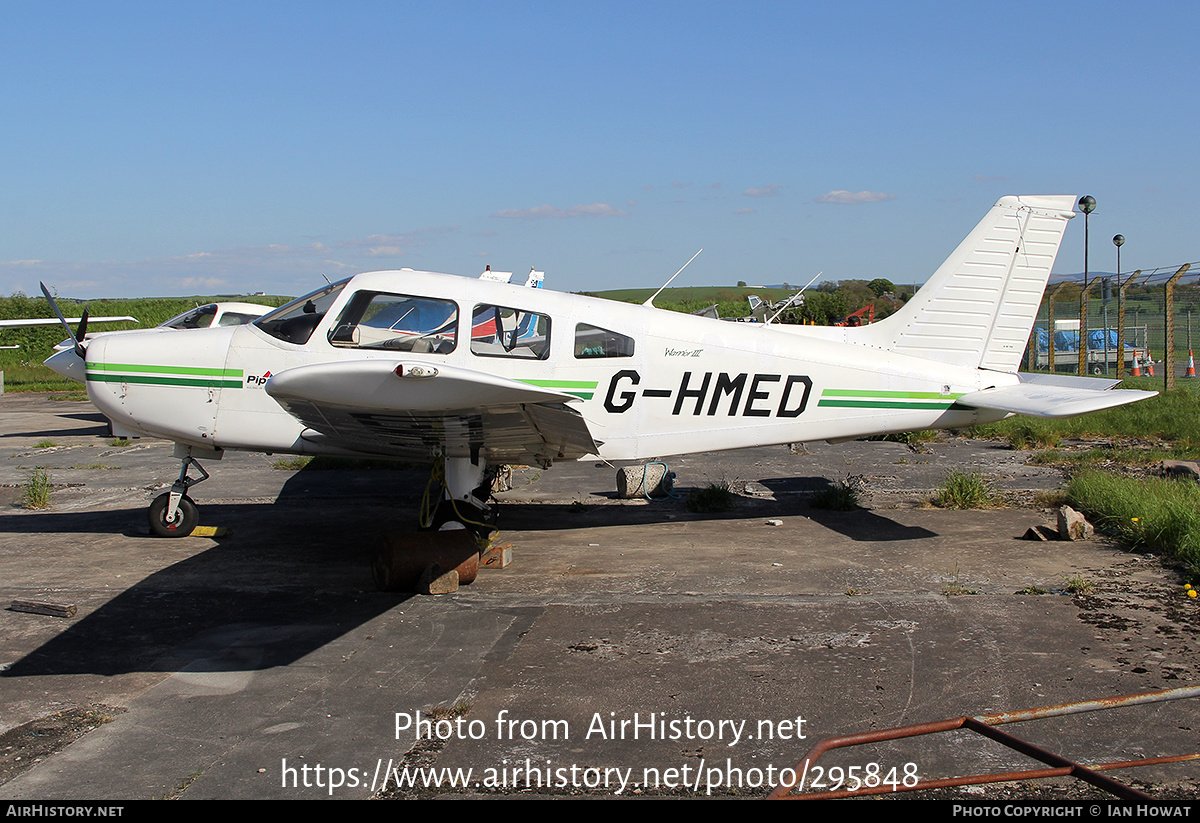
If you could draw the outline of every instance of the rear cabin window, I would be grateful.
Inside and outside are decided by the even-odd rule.
[[[471,351],[478,356],[544,360],[548,357],[550,346],[550,316],[513,308],[486,304],[476,304],[472,314]]]
[[[585,323],[580,323],[576,325],[574,351],[574,355],[576,359],[631,357],[634,353],[634,341],[631,337]]]
[[[458,312],[457,305],[449,301],[408,295],[371,292],[360,292],[351,299],[328,335],[330,343],[338,347],[440,354],[448,354],[456,348]]]

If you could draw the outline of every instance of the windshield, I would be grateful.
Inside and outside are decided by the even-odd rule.
[[[285,304],[255,321],[254,325],[276,338],[293,344],[302,345],[307,342],[313,332],[323,319],[330,306],[334,303],[349,279],[347,278]]]

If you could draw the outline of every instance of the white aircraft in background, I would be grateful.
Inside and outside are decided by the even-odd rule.
[[[733,324],[641,306],[472,278],[409,270],[365,273],[328,285],[246,325],[171,335],[140,333],[105,335],[82,344],[89,398],[113,423],[115,434],[170,439],[182,464],[179,480],[150,506],[151,527],[158,535],[188,535],[199,519],[187,490],[208,476],[196,458],[220,458],[226,449],[428,460],[443,483],[441,507],[425,524],[452,520],[486,525],[491,473],[498,465],[584,459],[624,460],[815,440],[837,441],[910,430],[967,427],[1018,413],[1049,417],[1071,416],[1152,397],[1155,391],[1109,391],[1118,381],[1017,372],[1073,203],[1073,196],[1003,197],[906,305],[882,322],[860,327]],[[203,477],[187,476],[194,465]]]
[[[272,307],[261,304],[228,301],[201,305],[175,316],[160,324],[158,328],[181,330],[241,325],[251,322],[271,310]]]
[[[132,322],[137,323],[137,319],[130,316],[106,316],[89,318],[85,309],[84,317],[70,318],[33,318],[0,320],[0,328],[11,328],[30,327],[44,325],[56,325],[62,322],[81,324],[80,328],[86,330],[86,323]],[[0,349],[18,349],[20,345],[0,345]]]

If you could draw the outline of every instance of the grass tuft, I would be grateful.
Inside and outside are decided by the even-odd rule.
[[[948,472],[942,484],[937,490],[932,501],[937,507],[955,509],[972,509],[985,508],[995,505],[995,498],[980,472],[967,472],[953,470]]]
[[[24,508],[32,510],[44,509],[49,507],[52,488],[50,473],[45,467],[36,467],[30,471],[25,485],[22,491],[22,501]]]
[[[938,432],[933,430],[914,431],[872,436],[864,438],[869,441],[897,442],[904,444],[914,451],[928,451],[922,448],[927,443],[936,442],[938,438]]]
[[[1016,450],[1028,450],[1054,448],[1059,445],[1061,438],[1051,425],[1046,425],[1044,419],[1036,419],[1024,418],[1021,423],[1013,424],[1007,434],[1007,439],[1011,447]]]
[[[731,510],[735,507],[736,497],[728,481],[715,482],[702,489],[693,489],[689,494],[685,502],[686,510],[697,513],[722,512]]]
[[[1083,594],[1085,595],[1093,593],[1095,587],[1092,581],[1080,575],[1067,577],[1064,582],[1064,587],[1067,592],[1073,594]]]
[[[959,569],[957,563],[953,581],[944,585],[942,593],[947,596],[978,595],[978,590],[967,587],[961,582]]]
[[[810,505],[815,508],[836,511],[851,511],[862,507],[862,498],[865,488],[865,478],[859,474],[847,477],[844,481],[839,481],[827,488],[814,492],[810,501]]]
[[[293,457],[283,458],[276,460],[272,463],[272,468],[276,470],[289,471],[297,471],[305,468],[314,459],[310,456],[295,456]]]

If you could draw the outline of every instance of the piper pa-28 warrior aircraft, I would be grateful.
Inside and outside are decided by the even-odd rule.
[[[1072,196],[1012,196],[1001,199],[912,299],[894,315],[870,326],[841,328],[727,323],[653,308],[472,278],[408,270],[363,273],[320,289],[243,326],[195,330],[176,335],[132,333],[99,337],[83,345],[89,398],[113,423],[115,434],[171,439],[183,464],[179,480],[149,507],[152,529],[163,536],[190,534],[199,517],[187,491],[207,475],[196,458],[220,458],[226,449],[428,460],[445,480],[436,521],[489,522],[490,470],[503,464],[589,459],[625,460],[804,441],[838,441],[892,432],[963,427],[1020,414],[1064,417],[1142,400],[1155,392],[1110,390],[1118,381],[1017,372],[1074,200]]]

